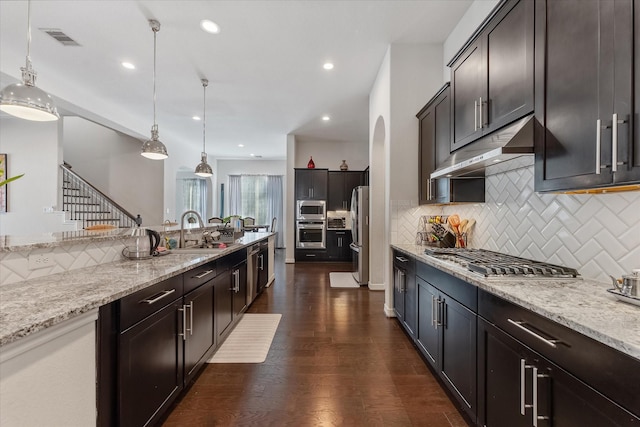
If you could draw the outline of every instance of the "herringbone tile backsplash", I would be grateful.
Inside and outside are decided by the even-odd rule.
[[[577,269],[583,277],[609,283],[609,274],[619,277],[635,268],[640,268],[640,191],[592,195],[537,194],[534,190],[532,157],[522,157],[487,169],[486,186],[486,203],[443,206],[418,206],[417,201],[391,201],[391,243],[414,243],[420,215],[448,215],[456,213],[462,218],[475,218],[477,222],[470,236],[469,247],[488,249],[526,258],[559,264]]]

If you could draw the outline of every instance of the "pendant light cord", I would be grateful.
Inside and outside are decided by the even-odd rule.
[[[206,79],[202,79],[203,89],[203,118],[202,123],[203,121],[203,153],[206,153],[206,139],[205,135],[206,123],[206,88],[208,84],[208,80]]]
[[[157,32],[159,28],[152,27],[154,34],[154,51],[153,74],[153,127],[157,129],[156,118],[156,48]]]
[[[28,0],[28,5],[27,34],[27,68],[29,68],[30,62],[30,55],[31,33],[31,0]]]

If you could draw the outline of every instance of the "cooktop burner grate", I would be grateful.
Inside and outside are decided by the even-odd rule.
[[[579,275],[577,270],[548,263],[535,261],[496,252],[480,249],[434,248],[427,248],[423,253],[437,258],[452,261],[462,265],[472,271],[483,275],[486,277],[509,276],[540,278],[577,278]]]

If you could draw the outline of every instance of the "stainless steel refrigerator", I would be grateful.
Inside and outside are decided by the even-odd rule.
[[[353,270],[353,276],[360,285],[367,285],[369,280],[369,186],[359,186],[353,189],[351,201],[351,222],[352,242],[350,246],[352,252]]]

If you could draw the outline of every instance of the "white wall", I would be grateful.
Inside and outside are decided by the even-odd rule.
[[[59,166],[61,159],[59,144],[59,122],[35,122],[2,115],[0,119],[0,153],[7,153],[8,159],[7,163],[9,177],[25,173],[23,177],[7,185],[8,203],[8,213],[0,215],[0,221],[6,224],[10,223],[13,230],[3,228],[2,234],[28,234],[26,230],[38,228],[38,219],[42,217],[43,208],[57,208]]]
[[[144,158],[140,154],[142,142],[129,136],[78,117],[63,117],[63,159],[72,166],[72,170],[78,174],[133,215],[140,214],[143,219],[143,224],[149,226],[162,224],[163,218],[163,171],[164,167],[162,162]]]
[[[287,173],[285,194],[288,201],[285,205],[285,224],[283,224],[283,230],[285,230],[285,246],[286,248],[285,263],[295,263],[295,235],[294,228],[295,220],[294,216],[295,182],[294,172],[296,155],[296,136],[288,133],[286,143],[287,150],[286,171]]]
[[[350,170],[356,171],[365,169],[369,166],[368,149],[368,140],[348,142],[319,140],[306,140],[297,140],[296,144],[295,159],[295,167],[299,168],[303,168],[307,167],[308,161],[312,156],[316,168],[326,168],[330,170],[340,170],[340,165],[344,159],[348,165]]]

